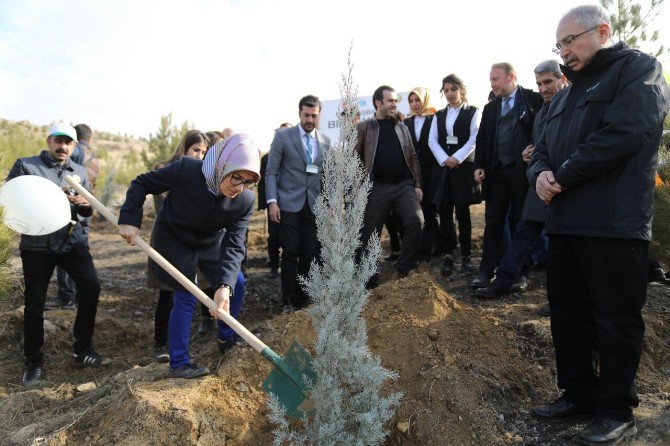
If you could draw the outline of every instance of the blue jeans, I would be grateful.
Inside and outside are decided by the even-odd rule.
[[[191,294],[185,291],[174,291],[173,300],[173,305],[170,317],[168,332],[170,363],[170,368],[176,368],[191,362],[189,351],[190,329],[192,318],[197,305],[198,300]],[[232,317],[237,319],[243,302],[245,286],[243,275],[239,272],[238,277],[230,304],[230,312]],[[219,321],[219,338],[222,339],[233,336],[234,332],[225,324]]]
[[[521,220],[517,225],[511,241],[497,269],[495,280],[496,284],[501,284],[505,286],[511,286],[517,279],[531,250],[534,246],[541,235],[545,225],[543,222]]]

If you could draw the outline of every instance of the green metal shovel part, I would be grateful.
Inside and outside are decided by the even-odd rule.
[[[263,384],[263,389],[267,392],[276,396],[288,415],[295,418],[301,418],[312,411],[312,404],[310,400],[310,383],[315,383],[318,378],[313,365],[313,360],[308,351],[295,340],[285,356],[280,356],[226,312],[218,311],[217,316],[229,326],[255,350],[275,366]],[[190,280],[175,268],[163,257],[141,238],[136,237],[134,243],[209,309],[216,311],[216,307],[213,301]],[[118,225],[118,218],[91,194],[70,176],[66,176],[64,180],[90,203],[92,207],[113,224]]]

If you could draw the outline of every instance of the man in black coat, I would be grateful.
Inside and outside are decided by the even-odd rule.
[[[511,233],[513,233],[521,216],[528,185],[526,174],[526,166],[521,154],[531,141],[534,119],[543,102],[541,95],[518,85],[515,71],[511,64],[504,62],[492,65],[490,76],[491,87],[497,98],[484,106],[476,143],[475,160],[475,179],[484,185],[484,197],[486,202],[483,252],[478,275],[470,284],[474,289],[487,286],[502,256],[502,235],[506,217],[509,213]]]
[[[565,393],[552,404],[532,408],[531,413],[542,420],[557,421],[592,415],[597,418],[577,437],[582,444],[613,444],[636,432],[632,409],[640,403],[634,388],[644,334],[644,324],[641,311],[646,297],[648,252],[653,211],[654,181],[663,122],[670,105],[670,90],[663,77],[661,65],[655,58],[620,43],[612,45],[612,29],[607,13],[599,7],[590,5],[573,8],[558,22],[556,51],[564,61],[563,72],[572,84],[556,95],[551,104],[542,136],[536,145],[530,164],[530,177],[539,195],[549,206],[546,228],[549,239],[547,290],[551,312],[551,325],[556,357],[558,386]],[[599,371],[594,370],[591,359],[594,348],[599,353]]]
[[[538,196],[533,187],[529,186],[526,196],[521,220],[517,226],[512,239],[497,269],[495,278],[489,286],[475,290],[475,295],[486,298],[493,298],[502,296],[514,291],[523,291],[526,286],[526,281],[521,272],[532,248],[540,237],[545,226],[546,214],[546,205]],[[539,64],[534,71],[538,90],[545,102],[535,118],[533,130],[533,142],[538,141],[545,124],[549,105],[553,97],[561,90],[567,86],[567,79],[562,73],[557,60],[546,60]],[[523,151],[522,157],[525,162],[529,161],[534,149],[534,143],[530,143]]]

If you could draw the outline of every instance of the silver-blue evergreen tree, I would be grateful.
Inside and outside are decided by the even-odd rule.
[[[397,407],[401,394],[397,393],[386,396],[379,394],[382,384],[397,377],[396,373],[381,366],[379,358],[372,355],[367,345],[367,329],[362,313],[369,294],[365,285],[377,268],[381,250],[378,237],[373,237],[365,248],[360,260],[356,263],[356,252],[361,246],[360,239],[364,212],[371,184],[354,149],[357,137],[354,119],[358,111],[357,91],[352,75],[351,48],[348,54],[347,67],[340,84],[342,111],[338,120],[340,135],[336,147],[325,154],[323,168],[323,187],[315,208],[319,239],[322,245],[321,264],[312,263],[308,277],[301,279],[314,304],[308,309],[317,335],[314,361],[319,380],[311,385],[311,398],[315,410],[304,420],[300,429],[291,428],[278,401],[271,398],[269,403],[271,410],[270,419],[276,425],[274,445],[364,446],[381,444],[387,436],[385,426]]]

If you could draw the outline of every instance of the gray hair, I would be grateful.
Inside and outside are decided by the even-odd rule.
[[[550,59],[542,62],[535,67],[534,72],[536,74],[540,74],[550,72],[557,78],[560,79],[563,74],[557,61],[552,59]]]
[[[605,22],[610,28],[610,35],[607,37],[611,37],[611,22],[606,11],[601,7],[597,5],[581,5],[583,6],[578,6],[571,9],[562,17],[561,21],[569,17],[575,20],[575,24],[579,27],[586,30],[597,26]]]

